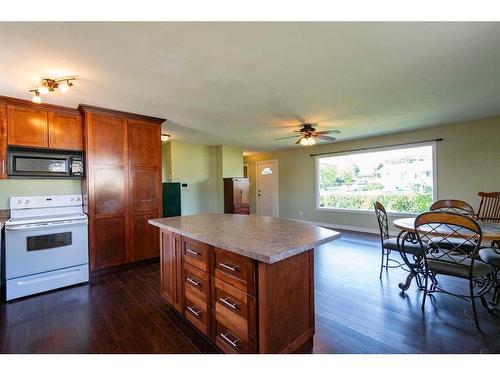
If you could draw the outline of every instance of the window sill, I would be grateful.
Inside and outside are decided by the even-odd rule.
[[[370,210],[352,210],[346,209],[326,208],[316,207],[316,211],[321,211],[328,212],[356,214],[369,215],[375,215],[375,212]],[[419,213],[406,213],[392,212],[388,211],[387,214],[392,217],[415,217],[419,215]]]

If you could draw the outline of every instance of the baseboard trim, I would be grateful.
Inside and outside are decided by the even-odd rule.
[[[379,234],[379,230],[372,228],[361,227],[353,226],[339,225],[337,224],[320,222],[290,218],[290,220],[300,221],[303,222],[314,225],[331,229],[346,230],[365,233],[375,234]]]

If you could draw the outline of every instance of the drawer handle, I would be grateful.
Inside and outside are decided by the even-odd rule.
[[[239,341],[238,339],[231,340],[229,337],[230,332],[226,333],[222,333],[221,331],[220,335],[224,340],[232,346],[236,348],[239,346],[237,345]]]
[[[237,272],[238,270],[239,269],[235,266],[229,264],[221,263],[220,261],[219,265],[224,268],[232,271]]]
[[[186,280],[187,281],[192,284],[198,287],[202,284],[201,283],[191,278],[187,277]]]
[[[196,256],[200,256],[200,253],[199,253],[188,248],[186,248],[186,252],[187,252]]]
[[[229,302],[228,298],[219,298],[219,302],[220,301],[231,308],[236,310],[237,308],[238,310],[238,306],[237,305],[230,302]]]
[[[152,199],[142,199],[141,202],[151,202],[154,200]]]
[[[200,317],[200,311],[195,309],[194,307],[190,307],[188,306],[187,308],[191,313],[197,317]]]

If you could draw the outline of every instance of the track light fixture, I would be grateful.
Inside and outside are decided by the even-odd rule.
[[[37,104],[41,103],[41,96],[39,95],[44,95],[54,91],[58,88],[61,93],[64,93],[69,90],[69,88],[73,86],[74,82],[77,78],[76,76],[71,76],[69,77],[65,77],[56,79],[44,78],[41,79],[39,87],[28,90],[30,92],[34,94],[32,101]]]

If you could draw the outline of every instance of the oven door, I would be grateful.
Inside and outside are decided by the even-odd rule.
[[[6,228],[5,235],[5,268],[7,280],[20,277],[56,270],[88,263],[88,248],[87,225],[86,221],[74,224],[42,225],[38,227],[22,228]]]
[[[8,163],[8,176],[19,177],[68,177],[71,175],[70,166],[70,158],[64,155],[50,154],[45,155],[43,154],[18,153],[14,152],[9,154]]]

